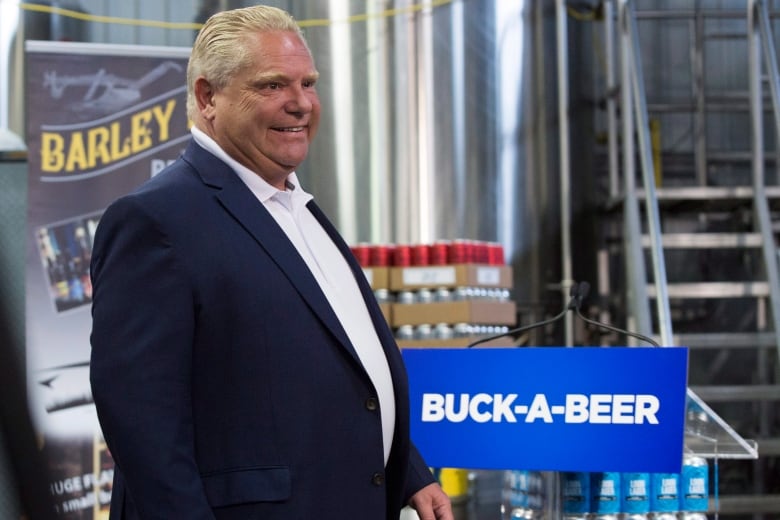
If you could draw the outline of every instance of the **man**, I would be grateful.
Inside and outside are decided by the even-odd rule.
[[[104,213],[95,238],[92,267],[94,289],[91,376],[94,397],[104,434],[116,464],[111,518],[304,520],[309,519],[396,520],[403,505],[412,505],[423,520],[453,520],[449,501],[409,440],[408,393],[402,359],[360,269],[343,240],[300,186],[294,170],[304,159],[318,126],[320,107],[315,88],[318,72],[299,28],[286,12],[270,7],[258,6],[219,13],[208,20],[194,43],[187,74],[189,115],[193,123],[193,140],[177,162],[133,193],[112,204]]]

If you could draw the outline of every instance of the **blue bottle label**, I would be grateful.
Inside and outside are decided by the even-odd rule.
[[[679,489],[680,475],[676,473],[653,473],[651,476],[651,510],[654,512],[676,512],[679,508]]]
[[[681,478],[681,482],[680,511],[693,512],[706,511],[708,507],[709,486],[708,485],[708,469],[706,465],[684,465],[682,469]]]
[[[620,473],[614,472],[601,472],[591,474],[592,512],[598,514],[612,514],[619,513],[621,504],[620,490]]]
[[[563,509],[564,513],[590,513],[590,474],[585,472],[565,472],[561,474]]]
[[[622,512],[630,514],[645,514],[650,512],[650,477],[649,473],[624,473],[621,478],[622,482],[622,501],[623,503]]]

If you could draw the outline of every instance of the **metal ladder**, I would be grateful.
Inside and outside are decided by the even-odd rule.
[[[699,9],[671,12],[635,12],[632,0],[615,0],[616,18],[612,13],[613,1],[605,2],[605,45],[608,65],[606,92],[618,92],[618,83],[611,65],[614,53],[610,42],[613,18],[617,21],[618,47],[620,55],[620,99],[607,95],[611,206],[622,209],[622,225],[610,231],[621,238],[620,255],[624,261],[627,326],[647,335],[655,335],[663,345],[685,345],[691,349],[691,389],[696,399],[707,403],[745,436],[757,436],[760,456],[750,466],[745,476],[752,488],[733,492],[725,481],[726,492],[715,505],[723,519],[733,514],[752,514],[754,519],[776,518],[780,510],[780,494],[767,494],[767,461],[780,455],[780,432],[772,427],[780,394],[777,360],[780,354],[780,282],[772,209],[780,207],[780,186],[766,186],[764,175],[762,49],[772,98],[776,134],[780,137],[780,83],[767,5],[760,0],[747,0],[747,30],[752,152],[735,160],[750,160],[752,177],[751,185],[707,186],[708,153],[705,135],[707,107],[703,66],[705,11]],[[636,21],[643,17],[659,19],[687,18],[695,34],[692,56],[693,102],[685,109],[693,112],[695,133],[693,182],[677,186],[657,186],[658,156],[652,145],[649,116],[654,109],[674,110],[680,107],[647,105]],[[750,267],[760,265],[759,273],[746,267],[741,273],[717,271],[718,259],[736,260]],[[609,276],[609,255],[599,255],[601,294],[607,299],[612,282],[602,283],[601,278]],[[744,463],[724,461],[722,475],[745,474]],[[734,328],[730,322],[745,309],[745,304],[755,307],[744,313],[754,318],[750,324]],[[691,265],[692,258],[714,265],[712,276],[705,276]],[[737,362],[751,358],[747,381],[737,379],[745,369]],[[635,186],[635,157],[641,166],[642,189]],[[745,12],[719,11],[712,15],[745,18]],[[622,188],[617,170],[619,147],[622,151]],[[649,282],[645,259],[649,258],[653,281]],[[717,317],[707,313],[708,308],[721,311]],[[640,149],[634,150],[634,133]],[[719,154],[722,161],[728,160],[727,154]],[[723,373],[734,379],[724,381]]]

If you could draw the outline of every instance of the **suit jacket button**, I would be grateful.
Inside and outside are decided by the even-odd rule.
[[[381,486],[384,484],[385,478],[383,474],[378,472],[373,474],[372,479],[372,483],[376,486]]]
[[[366,400],[365,405],[366,409],[370,411],[374,411],[378,409],[378,402],[376,398],[372,397],[371,397]]]

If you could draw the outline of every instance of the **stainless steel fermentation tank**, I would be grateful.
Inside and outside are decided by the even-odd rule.
[[[549,20],[554,16],[550,3],[518,0],[454,1],[436,7],[418,8],[426,3],[409,0],[392,2],[331,0],[319,2],[292,2],[290,8],[298,20],[331,20],[327,25],[306,27],[305,31],[322,76],[319,91],[324,111],[319,137],[301,175],[349,240],[385,243],[424,243],[439,239],[468,238],[501,242],[515,268],[516,299],[539,302],[544,269],[559,269],[558,236],[543,236],[557,216],[557,166],[549,149],[555,138],[548,111],[554,110],[556,93],[548,68],[555,61],[554,36]],[[349,18],[367,12],[367,19],[356,22]]]
[[[349,242],[412,243],[458,238],[498,241],[504,245],[507,259],[515,266],[515,298],[520,301],[543,300],[544,284],[559,281],[558,169],[556,113],[554,8],[552,1],[510,0],[394,1],[292,0],[267,2],[289,10],[302,23],[322,77],[318,87],[323,106],[323,119],[310,156],[299,172],[307,189],[314,193],[321,206],[331,215]],[[0,80],[0,125],[24,137],[21,44],[24,38],[41,38],[41,27],[48,28],[50,39],[59,39],[57,31],[79,32],[73,39],[99,38],[88,27],[63,25],[30,12],[11,17],[6,11],[19,5],[3,0],[3,23],[19,25],[2,29],[3,76]],[[100,0],[82,0],[77,4],[88,12],[110,14],[111,4]],[[238,7],[252,2],[224,2],[221,8]],[[159,41],[144,40],[135,43],[165,44],[163,35]],[[137,11],[143,16],[145,0],[138,2]]]

